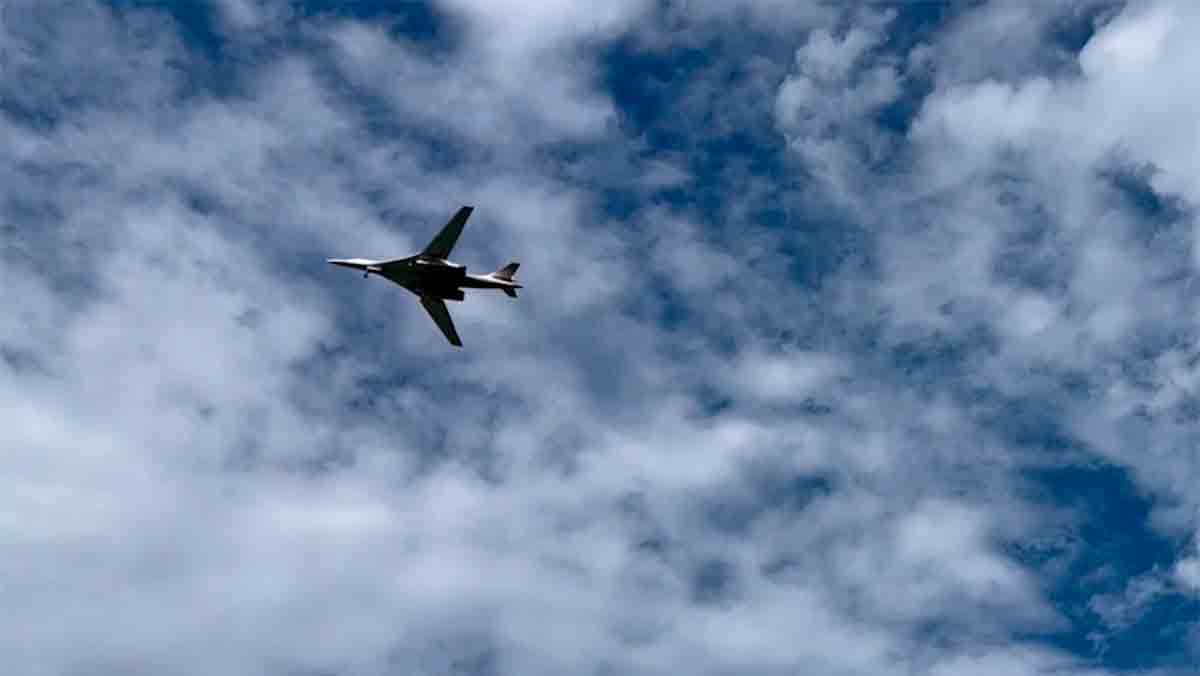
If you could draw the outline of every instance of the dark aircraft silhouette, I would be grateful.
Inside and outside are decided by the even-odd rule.
[[[450,262],[448,258],[467,220],[473,211],[472,206],[463,206],[420,253],[406,258],[379,261],[364,259],[326,259],[330,264],[362,270],[365,278],[374,273],[403,287],[419,297],[421,303],[451,344],[460,348],[462,344],[444,300],[463,301],[465,297],[464,288],[498,288],[513,299],[517,297],[516,289],[523,287],[513,280],[520,263],[512,261],[491,274],[471,275],[466,273],[466,266]]]

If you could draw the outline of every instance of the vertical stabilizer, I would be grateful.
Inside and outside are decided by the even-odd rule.
[[[492,274],[493,277],[505,281],[512,281],[519,266],[519,262],[510,262]]]

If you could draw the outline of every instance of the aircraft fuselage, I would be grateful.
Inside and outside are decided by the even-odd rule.
[[[460,290],[466,288],[493,289],[519,289],[522,285],[490,275],[468,275],[466,266],[443,259],[426,259],[415,257],[400,264],[393,263],[384,269],[378,265],[379,261],[363,259],[332,259],[327,262],[336,265],[362,270],[365,277],[374,274],[389,280],[419,296],[430,296],[460,301],[465,297]]]

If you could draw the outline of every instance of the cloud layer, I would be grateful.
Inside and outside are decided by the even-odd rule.
[[[448,2],[409,8],[225,0],[191,13],[114,3],[30,3],[5,9],[0,27],[0,283],[11,303],[0,319],[0,582],[0,650],[16,674],[771,673],[878,674],[1190,673],[1197,660],[1197,486],[1196,203],[1194,10],[1189,3],[990,3],[929,11],[918,4],[836,11],[767,1],[695,5]],[[395,256],[418,248],[460,203],[478,207],[454,258],[480,269],[517,257],[526,289],[519,301],[479,294],[452,308],[468,349],[453,353],[404,290],[323,266],[325,256]]]

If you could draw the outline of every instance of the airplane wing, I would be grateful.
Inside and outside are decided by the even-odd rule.
[[[422,254],[431,257],[444,259],[448,258],[467,220],[473,211],[473,206],[462,206],[443,228],[425,248]]]
[[[458,335],[449,312],[443,300],[425,296],[421,296],[420,301],[423,306],[451,344],[458,347],[462,347],[462,343]]]

